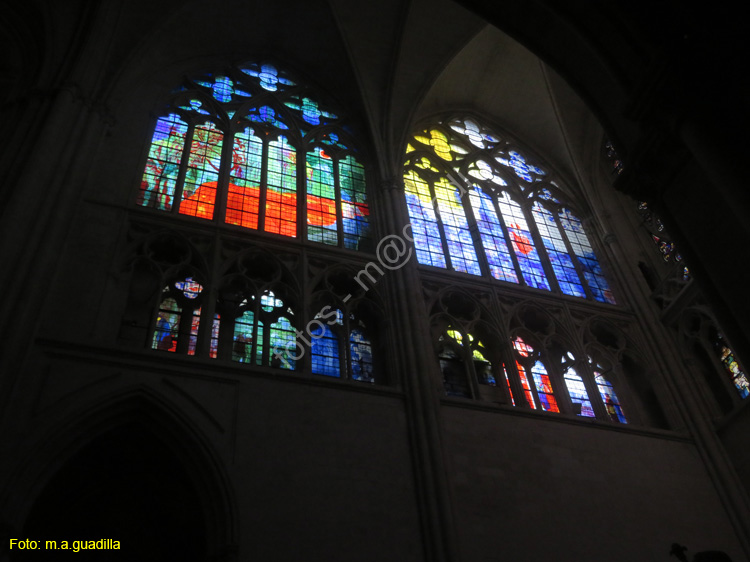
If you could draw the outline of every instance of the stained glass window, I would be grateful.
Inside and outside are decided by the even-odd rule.
[[[335,188],[334,169],[334,163],[330,155],[321,148],[317,147],[307,154],[307,201],[308,223],[308,239],[329,244],[337,245],[338,240],[336,203],[337,199]]]
[[[259,203],[261,179],[263,166],[263,141],[252,128],[248,127],[242,131],[238,131],[234,137],[233,158],[232,165],[229,171],[230,175],[228,190],[226,217],[226,223],[257,230],[259,221]]]
[[[529,344],[520,337],[516,337],[513,341],[513,346],[516,356],[516,366],[529,405],[534,409],[539,408],[545,411],[560,412],[546,367],[539,357],[539,353]]]
[[[191,143],[186,173],[182,191],[182,201],[179,208],[179,213],[211,220],[214,215],[218,174],[220,168],[223,134],[211,123],[197,125],[193,131],[193,138]]]
[[[650,208],[647,202],[641,200],[637,205],[637,210],[642,219],[642,225],[647,232],[656,249],[660,254],[664,262],[669,264],[673,263],[678,265],[679,271],[679,275],[684,282],[690,280],[690,272],[677,248],[676,244],[673,242],[662,221]]]
[[[181,314],[181,310],[173,298],[165,298],[161,303],[157,317],[152,347],[163,351],[176,352],[178,337]]]
[[[368,209],[364,167],[359,163],[355,157],[351,155],[339,160],[339,182],[341,190],[340,194],[342,223],[344,238],[344,246],[348,248],[357,248],[369,238],[368,217],[369,213]]]
[[[296,333],[292,323],[294,312],[284,301],[271,290],[265,290],[258,294],[249,289],[244,289],[230,286],[222,290],[216,305],[218,311],[213,320],[209,353],[209,357],[229,360],[250,365],[266,366],[294,370],[297,353],[296,346]]]
[[[151,348],[163,351],[183,353],[189,355],[195,355],[200,321],[201,309],[200,305],[203,287],[190,276],[171,283],[164,287],[156,316],[151,344]]]
[[[604,373],[604,369],[602,365],[590,358],[589,361],[592,366],[596,384],[607,413],[611,421],[617,422],[625,424],[627,420],[624,413],[612,383],[605,378]]]
[[[138,196],[138,205],[154,208],[165,211],[170,211],[173,206],[174,195],[181,164],[188,125],[178,114],[172,114],[158,119],[152,139],[148,157]]]
[[[574,414],[585,417],[596,417],[593,407],[589,398],[585,383],[582,378],[577,372],[574,365],[575,358],[571,352],[566,352],[562,357],[561,365],[564,380],[574,410]]]
[[[316,315],[317,322],[311,332],[311,344],[310,349],[313,374],[344,378],[371,383],[375,381],[373,359],[373,345],[370,339],[364,322],[353,313],[346,314],[339,309],[325,314]]]
[[[371,246],[365,167],[355,145],[342,125],[340,117],[319,101],[301,94],[303,88],[284,71],[271,64],[248,63],[217,74],[209,74],[187,80],[186,84],[176,90],[164,116],[157,119],[137,197],[137,205],[223,224],[352,249],[365,249]]]
[[[441,267],[446,267],[446,263],[441,233],[435,210],[432,203],[433,199],[427,182],[418,176],[413,170],[408,170],[404,177],[406,195],[408,208],[412,226],[412,234],[414,238],[417,258],[420,263]]]
[[[296,158],[294,149],[283,135],[276,140],[269,142],[267,164],[268,164],[265,209],[265,231],[292,237],[296,237],[297,227],[297,207]]]
[[[341,377],[341,356],[339,343],[339,339],[330,326],[322,322],[316,324],[311,332],[311,351],[312,373],[315,374],[337,377]],[[342,312],[337,310],[335,319],[337,326],[333,327],[338,330],[343,325],[342,320]]]
[[[548,173],[508,140],[471,118],[448,118],[433,127],[418,131],[409,141],[404,171],[405,194],[417,258],[420,264],[434,266],[564,294],[614,304],[615,300],[581,220],[562,202],[564,190]]]
[[[496,210],[495,203],[491,197],[483,192],[481,188],[477,186],[470,194],[470,199],[477,224],[483,243],[490,272],[494,278],[515,283],[518,283],[518,277],[504,234],[505,230],[501,224],[501,216]]]
[[[373,345],[362,323],[360,321],[357,328],[350,329],[349,344],[349,360],[352,379],[364,382],[375,382],[374,364],[373,357]]]
[[[478,390],[477,385],[496,386],[497,383],[491,362],[488,357],[488,353],[482,342],[470,333],[465,333],[449,325],[447,329],[439,338],[439,351],[438,355],[443,379],[443,385],[447,396],[474,397]]]
[[[721,333],[716,331],[713,344],[714,351],[724,370],[730,379],[742,399],[744,399],[750,396],[750,383],[745,373],[739,364],[732,349],[729,346]]]
[[[444,388],[447,396],[471,398],[471,394],[463,361],[456,351],[449,347],[442,347],[439,357],[440,366],[443,377]]]

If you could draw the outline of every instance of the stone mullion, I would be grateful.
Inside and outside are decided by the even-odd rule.
[[[564,378],[564,370],[558,361],[551,361],[552,357],[548,354],[550,361],[544,366],[547,370],[548,376],[552,384],[553,393],[561,413],[573,415],[573,403]]]
[[[223,132],[222,143],[222,149],[221,164],[217,180],[217,186],[214,211],[214,221],[220,225],[226,223],[226,213],[228,201],[228,188],[230,172],[232,165],[234,146],[234,131],[229,127],[226,132]]]
[[[437,562],[456,561],[458,557],[455,526],[441,432],[437,362],[429,335],[429,320],[425,306],[416,261],[411,259],[401,267],[384,272],[387,295],[393,304],[392,309],[399,311],[393,318],[395,335],[399,342],[396,360],[404,393],[407,419],[421,519],[424,536],[425,558]],[[392,182],[378,193],[382,212],[384,232],[400,235],[409,223],[402,185]],[[412,256],[414,245],[406,243]]]
[[[335,156],[332,160],[334,180],[335,192],[336,218],[337,244],[338,247],[345,247],[345,237],[343,229],[343,206],[341,194],[340,177],[340,156]]]
[[[218,297],[218,286],[220,283],[219,259],[216,258],[222,255],[221,249],[222,245],[218,232],[214,237],[211,247],[211,254],[212,258],[210,262],[211,266],[208,274],[209,278],[204,281],[204,287],[198,336],[196,348],[196,355],[207,358],[210,357],[210,349],[216,305]],[[218,356],[218,340],[217,343],[217,358]]]
[[[314,289],[311,285],[311,278],[313,277],[310,270],[310,260],[307,249],[303,249],[300,253],[297,268],[297,277],[300,281],[299,285],[302,291],[301,298],[300,310],[295,310],[294,318],[289,318],[297,334],[296,340],[300,346],[294,348],[296,355],[300,353],[299,349],[303,350],[301,357],[296,360],[295,371],[307,373],[312,373],[312,352],[311,347],[304,343],[306,341],[312,343],[312,339],[306,330],[306,322],[312,321],[314,313],[318,311],[312,311],[312,297],[311,293]],[[299,168],[297,168],[298,177],[300,173]],[[285,306],[290,305],[286,301]]]
[[[515,407],[527,409],[533,409],[526,397],[525,391],[521,383],[519,374],[515,362],[515,357],[513,351],[507,346],[502,353],[502,358],[505,369],[503,376],[507,373],[509,383]]]
[[[222,314],[220,317],[220,321],[219,336],[217,344],[217,358],[223,360],[231,360],[233,356],[234,334],[234,328],[237,317],[230,317],[226,314]]]
[[[307,216],[307,157],[312,151],[312,147],[300,141],[299,147],[295,147],[296,151],[296,192],[296,228],[298,240],[308,241]]]
[[[470,391],[471,398],[476,400],[481,399],[478,379],[473,358],[473,350],[468,336],[469,332],[462,333],[463,338],[461,348],[464,365],[464,372],[466,373],[467,381],[467,385]]]
[[[177,354],[186,355],[188,354],[194,311],[194,309],[189,306],[181,306],[178,301],[178,306],[180,306],[180,318],[177,330],[177,343],[176,352]]]
[[[269,165],[268,159],[269,153],[269,136],[266,132],[262,138],[261,163],[261,172],[259,196],[258,207],[258,231],[261,232],[265,231],[266,206],[267,198],[268,169]]]
[[[339,361],[341,378],[352,380],[353,378],[352,359],[350,353],[349,341],[351,328],[349,318],[349,312],[346,306],[341,308],[343,316],[342,322],[343,324],[342,328],[338,333],[331,329],[332,332],[336,337],[339,347]]]
[[[534,402],[534,409],[541,411],[543,411],[542,404],[532,370],[536,360],[534,356],[538,356],[536,350],[527,357],[520,359],[516,357],[516,362],[524,368],[526,379],[528,383],[531,395]]]

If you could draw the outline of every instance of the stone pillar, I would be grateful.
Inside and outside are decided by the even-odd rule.
[[[392,305],[392,326],[395,335],[401,342],[398,348],[399,381],[404,391],[419,506],[424,535],[425,559],[437,562],[453,562],[459,560],[450,490],[445,465],[440,416],[440,389],[435,357],[429,331],[429,318],[424,302],[411,236],[408,217],[401,182],[391,180],[384,184],[378,194],[382,231],[399,239],[384,237],[376,244],[382,251],[390,241],[403,245],[407,252],[401,267],[385,268],[384,282],[387,297]],[[389,265],[387,261],[381,259],[381,264]]]

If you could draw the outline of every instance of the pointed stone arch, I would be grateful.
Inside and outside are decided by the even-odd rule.
[[[22,464],[11,485],[16,492],[10,503],[8,513],[13,520],[23,522],[16,531],[21,531],[45,522],[44,510],[60,499],[59,490],[80,467],[81,462],[100,461],[104,455],[131,452],[142,455],[140,459],[129,459],[133,462],[149,461],[148,452],[160,453],[158,469],[177,468],[172,477],[194,494],[191,505],[199,511],[191,522],[205,534],[197,539],[196,545],[204,539],[206,559],[225,561],[235,560],[238,541],[238,511],[231,481],[221,458],[203,433],[181,412],[153,390],[138,387],[110,397],[49,432],[42,446],[37,448],[35,455]],[[146,470],[150,479],[148,484],[133,488],[134,493],[154,488],[154,478],[171,476],[154,469],[155,475]],[[98,483],[101,490],[116,482],[121,473],[108,480],[106,474]],[[86,480],[84,489],[92,489],[96,483]],[[125,497],[123,490],[111,489]],[[118,538],[97,536],[92,539]],[[143,443],[143,451],[134,445]],[[96,501],[106,502],[108,498],[102,497]],[[68,497],[77,490],[68,490]],[[106,513],[102,522],[106,528]],[[145,484],[142,479],[135,484]],[[153,540],[160,540],[158,534]]]

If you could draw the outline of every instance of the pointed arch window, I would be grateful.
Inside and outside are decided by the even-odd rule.
[[[476,397],[481,391],[482,386],[496,386],[496,381],[491,360],[483,342],[470,333],[449,325],[438,339],[438,356],[443,377],[443,384],[447,396],[469,397]],[[471,381],[476,381],[476,385]]]
[[[562,356],[561,364],[564,381],[573,407],[573,413],[585,417],[596,417],[596,415],[585,383],[583,379],[577,372],[575,366],[575,356],[569,351]]]
[[[151,347],[158,350],[189,355],[195,355],[200,321],[203,286],[190,277],[182,277],[175,280],[164,287],[159,304],[151,340]]]
[[[413,134],[408,145],[404,173],[405,192],[418,263],[487,277],[549,291],[614,304],[615,299],[582,222],[567,203],[563,203],[564,191],[541,166],[533,165],[515,145],[469,118],[452,118]]]
[[[309,90],[274,65],[248,63],[219,74],[211,74],[188,80],[173,95],[169,105],[157,120],[137,198],[137,205],[244,229],[259,231],[352,249],[366,249],[370,240],[369,211],[363,160],[338,115],[321,105]]]
[[[259,292],[249,288],[238,289],[230,284],[224,288],[217,304],[211,341],[210,357],[221,358],[251,365],[276,367],[291,370],[295,369],[294,345],[297,335],[294,326],[294,310],[269,288]]]
[[[533,409],[539,408],[545,411],[558,412],[560,411],[547,368],[541,358],[539,351],[518,335],[512,341],[515,359],[515,363],[528,404]]]
[[[373,345],[364,322],[353,313],[346,314],[339,309],[333,310],[325,306],[321,313],[316,316],[317,322],[310,334],[312,373],[320,375],[342,378],[371,383],[375,382],[373,358]]]
[[[593,358],[589,357],[588,359],[593,372],[597,388],[610,420],[616,422],[626,424],[627,420],[613,385],[605,376],[607,369],[606,364]]]

